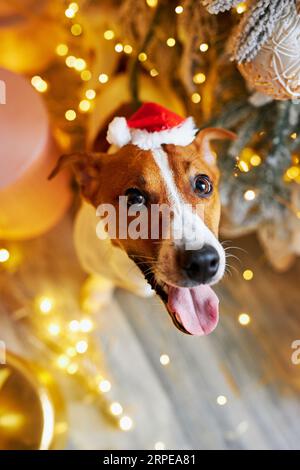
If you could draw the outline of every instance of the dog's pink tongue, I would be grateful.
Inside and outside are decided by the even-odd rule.
[[[192,335],[206,335],[212,332],[217,325],[219,317],[219,311],[218,307],[219,301],[217,296],[211,288],[207,285],[201,285],[193,288],[181,288],[169,286],[168,297],[168,306],[171,311],[179,317],[185,329]]]

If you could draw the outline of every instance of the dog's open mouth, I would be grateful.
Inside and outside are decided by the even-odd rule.
[[[168,312],[171,317],[174,324],[179,330],[187,334],[200,336],[209,334],[214,330],[218,323],[219,315],[219,301],[217,296],[210,286],[206,284],[202,284],[195,287],[189,288],[178,287],[165,283],[158,283],[154,275],[149,267],[145,262],[139,265],[139,266],[147,280],[165,305]]]

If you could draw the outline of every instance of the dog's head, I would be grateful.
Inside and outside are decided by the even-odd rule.
[[[183,332],[196,335],[209,334],[215,327],[218,320],[218,300],[210,286],[221,279],[225,270],[225,251],[217,239],[220,214],[220,203],[218,191],[219,174],[215,155],[210,148],[210,140],[214,139],[235,138],[234,133],[221,129],[208,128],[199,132],[188,145],[163,144],[150,149],[143,149],[131,143],[125,145],[113,154],[80,153],[62,156],[54,172],[55,173],[63,166],[71,164],[77,178],[83,197],[96,208],[110,204],[115,210],[117,218],[117,226],[112,243],[121,247],[142,271],[150,284],[163,301],[175,325]],[[126,203],[126,218],[120,216],[124,208],[120,203],[120,195]],[[137,217],[142,228],[137,232]],[[134,236],[130,230],[130,225],[135,227]],[[138,232],[143,236],[136,236]]]

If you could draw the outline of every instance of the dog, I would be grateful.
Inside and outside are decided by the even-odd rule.
[[[227,130],[215,128],[207,128],[198,132],[192,118],[185,119],[154,103],[146,103],[129,119],[116,117],[109,126],[107,140],[118,149],[113,153],[97,153],[91,152],[75,153],[61,157],[51,175],[52,178],[60,169],[70,165],[74,172],[83,197],[90,206],[85,206],[85,214],[81,218],[82,229],[95,233],[92,248],[88,237],[84,243],[89,251],[89,262],[85,262],[87,270],[100,273],[114,279],[116,283],[130,289],[130,285],[148,282],[148,294],[150,286],[162,300],[174,324],[181,332],[198,336],[210,334],[217,325],[219,316],[218,299],[211,286],[221,280],[225,271],[225,252],[217,237],[220,218],[220,200],[218,190],[219,172],[215,155],[210,146],[210,141],[214,139],[236,139],[235,134]],[[150,212],[146,210],[147,237],[128,236],[128,227],[136,218],[128,212],[126,222],[126,237],[115,236],[96,240],[95,229],[96,218],[95,209],[108,204],[114,208],[116,215],[120,214],[120,196],[125,197],[128,211],[132,208],[145,210],[155,205],[170,208],[170,217],[165,225],[160,213],[158,223],[159,235],[154,239],[151,235],[154,224]],[[104,232],[110,231],[102,226]]]

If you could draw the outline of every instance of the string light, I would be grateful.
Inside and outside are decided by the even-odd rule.
[[[259,166],[260,165],[262,160],[260,156],[256,154],[255,154],[251,156],[250,161],[251,165],[255,167],[255,166]]]
[[[124,45],[124,52],[127,54],[131,54],[133,50],[132,46],[128,44]]]
[[[223,406],[227,403],[227,397],[223,395],[219,395],[216,400],[218,405]]]
[[[54,305],[54,301],[53,299],[49,297],[44,296],[37,299],[36,303],[39,311],[44,314],[49,314],[51,310],[52,310]]]
[[[91,107],[91,102],[86,99],[82,99],[84,100],[81,100],[78,106],[79,110],[82,112],[87,112],[89,111]]]
[[[170,363],[170,359],[168,355],[166,354],[162,354],[160,357],[160,361],[161,365],[165,366],[169,364]]]
[[[76,349],[73,347],[68,347],[66,351],[67,355],[71,357],[75,357],[77,354]]]
[[[128,416],[124,416],[120,419],[119,423],[120,429],[124,431],[128,431],[132,428],[133,424],[133,423],[132,419]]]
[[[55,323],[50,323],[52,324],[49,324],[48,328],[48,332],[53,336],[58,336],[61,330],[60,325],[59,325]]]
[[[247,190],[244,194],[244,199],[248,201],[251,201],[255,199],[256,195],[254,190]]]
[[[140,54],[139,52],[138,59],[140,62],[145,62],[147,59],[147,54],[145,52],[141,52]]]
[[[78,4],[76,2],[72,2],[65,11],[65,16],[70,19],[75,17],[76,13],[78,12],[79,8]]]
[[[1,249],[0,250],[0,263],[4,263],[9,260],[10,256],[10,254],[8,250],[4,248],[3,248]]]
[[[116,402],[113,402],[110,406],[110,411],[114,416],[118,416],[122,414],[123,412],[123,408],[120,403]]]
[[[72,35],[76,36],[80,36],[82,33],[82,26],[80,24],[76,23],[72,25],[71,30]]]
[[[46,91],[48,89],[48,85],[46,81],[44,80],[39,76],[33,76],[31,80],[31,84],[33,85],[36,90],[42,93]]]
[[[76,351],[80,354],[84,354],[88,349],[88,345],[87,341],[83,340],[81,340],[77,342],[75,347]]]
[[[113,30],[106,30],[103,35],[106,40],[112,40],[115,36],[115,34]]]
[[[176,42],[175,38],[171,37],[169,37],[166,42],[166,43],[168,46],[169,47],[174,47],[176,43]]]
[[[108,82],[109,78],[107,74],[103,73],[101,73],[98,78],[99,82],[103,84]]]
[[[75,111],[72,109],[70,109],[66,111],[65,116],[66,120],[70,121],[74,121],[76,119],[77,115]]]
[[[150,73],[151,77],[155,77],[159,75],[159,72],[154,68],[153,67],[150,71]]]
[[[241,313],[238,317],[238,322],[243,326],[247,326],[250,322],[251,321],[250,316],[246,313]]]
[[[93,100],[96,96],[96,91],[93,89],[88,89],[87,91],[86,89],[85,95],[89,100]]]
[[[239,170],[246,173],[247,172],[250,170],[249,165],[243,160],[239,160],[238,165]]]
[[[177,15],[178,13],[178,15],[182,13],[183,13],[184,8],[183,7],[182,5],[178,5],[177,7],[176,5],[175,11]]]
[[[197,104],[201,101],[201,97],[199,93],[194,93],[191,95],[191,99],[193,103]]]
[[[91,319],[87,318],[85,318],[80,321],[80,330],[85,333],[87,333],[93,330],[94,325]]]
[[[123,45],[121,43],[117,43],[115,46],[115,48],[114,48],[117,53],[121,53],[123,50]]]
[[[62,355],[58,357],[57,362],[58,367],[62,369],[66,368],[69,365],[70,361],[69,357],[65,355]]]
[[[106,393],[110,391],[111,389],[111,384],[108,380],[104,379],[102,379],[99,384],[98,386],[99,390],[103,393]]]
[[[295,132],[290,135],[291,139],[295,140],[297,137],[297,133]]]
[[[146,0],[147,5],[151,8],[155,8],[157,6],[158,0]]]
[[[209,48],[208,44],[207,43],[204,43],[200,44],[199,48],[201,52],[206,52]]]
[[[76,57],[71,55],[67,57],[65,61],[66,65],[71,68],[74,67],[74,66],[76,62]]]
[[[81,78],[83,81],[87,81],[91,79],[92,75],[90,71],[88,70],[83,70],[81,73]]]
[[[252,270],[248,269],[246,269],[243,273],[243,278],[248,281],[252,280],[254,276],[254,274]]]
[[[239,3],[236,7],[236,11],[239,15],[240,14],[244,13],[247,9],[247,7],[246,2],[243,2]]]
[[[62,56],[68,55],[67,54],[69,49],[67,45],[65,44],[58,44],[56,48],[56,51],[57,55]]]
[[[204,83],[206,79],[206,75],[205,74],[200,72],[200,73],[195,74],[193,77],[193,82],[196,84],[200,84]]]
[[[70,331],[74,332],[74,333],[79,331],[80,329],[80,324],[78,320],[72,320],[71,322],[70,320],[69,327]]]
[[[83,71],[86,67],[86,62],[85,60],[81,58],[78,58],[75,60],[74,67],[77,71]]]

